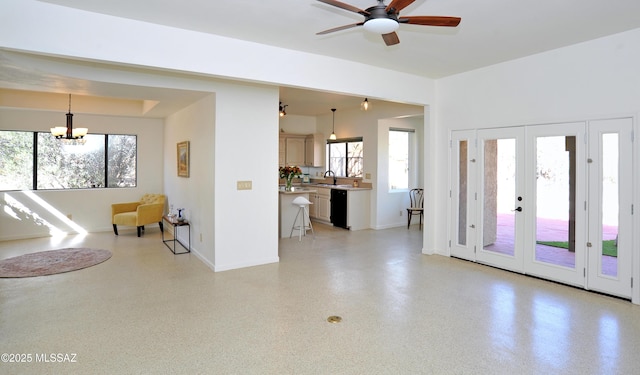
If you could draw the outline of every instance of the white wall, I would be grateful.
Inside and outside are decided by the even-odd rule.
[[[287,115],[279,118],[279,122],[280,130],[285,133],[296,134],[311,134],[316,133],[317,128],[316,123],[316,116]]]
[[[73,233],[83,230],[90,231],[111,231],[111,203],[137,201],[145,193],[163,193],[162,148],[157,146],[163,143],[163,120],[91,115],[74,113],[74,124],[88,127],[90,133],[132,134],[138,136],[138,161],[137,188],[105,189],[43,190],[28,192],[0,192],[0,240],[4,240],[48,236],[57,231]],[[46,131],[54,124],[64,125],[66,121],[65,112],[19,110],[0,108],[0,130],[13,130]],[[66,220],[67,214],[72,214],[73,224]],[[24,208],[18,208],[22,204]]]
[[[216,93],[216,106],[214,159],[214,191],[215,271],[245,267],[278,261],[278,190],[277,183],[279,135],[277,106],[279,91],[277,87],[231,84],[222,86]],[[252,181],[252,190],[237,190],[237,181]]]
[[[424,130],[424,116],[412,116],[410,117],[383,119],[379,120],[377,150],[378,161],[377,186],[375,198],[377,204],[376,217],[372,219],[374,229],[381,229],[402,226],[407,226],[407,215],[406,208],[410,206],[408,190],[403,190],[389,191],[388,165],[389,128],[411,129],[415,130],[415,137],[418,152],[416,169],[417,177],[417,184],[409,188],[424,188],[424,170],[423,166],[424,154],[424,138],[423,134]],[[413,223],[419,223],[419,220],[412,220]]]
[[[381,169],[378,163],[380,159],[388,158],[388,140],[380,139],[380,127],[379,123],[388,124],[392,122],[407,127],[421,128],[420,121],[424,121],[424,107],[379,102],[375,101],[372,110],[362,111],[358,109],[346,110],[337,110],[335,114],[335,131],[337,138],[363,137],[364,147],[364,174],[371,174],[371,179],[364,178],[363,182],[372,182],[371,201],[371,228],[380,229],[395,226],[406,225],[398,214],[399,210],[407,207],[402,203],[402,198],[393,193],[390,195],[387,188],[388,184],[387,169]],[[323,133],[327,138],[331,133],[333,120],[332,113],[325,116],[319,116],[317,123],[318,132]],[[398,120],[398,118],[407,116],[416,118],[413,120]],[[379,148],[382,143],[384,148]],[[393,203],[389,203],[390,198]]]
[[[275,189],[278,143],[278,85],[282,85],[355,95],[418,105],[407,113],[379,106],[370,112],[350,115],[349,125],[354,135],[361,135],[371,142],[365,146],[365,154],[375,155],[378,119],[410,114],[423,114],[423,106],[433,101],[435,96],[434,81],[427,78],[333,58],[120,18],[86,12],[32,0],[7,0],[0,3],[0,49],[24,52],[42,57],[44,71],[85,80],[97,80],[107,83],[171,88],[215,93],[214,160],[204,158],[213,162],[213,228],[207,228],[204,210],[201,217],[202,244],[198,243],[199,250],[211,267],[219,270],[277,261],[277,193]],[[175,141],[181,140],[179,119],[190,117],[207,106],[206,102],[200,102],[186,112],[172,116],[167,143],[160,139],[156,144],[165,144],[166,161],[175,153]],[[181,186],[190,182],[166,180],[173,199],[191,204],[187,198],[176,194]],[[332,126],[329,114],[318,119],[317,129],[328,135]],[[237,180],[253,180],[253,191],[236,191]],[[349,137],[346,126],[339,128],[341,112],[336,114],[336,134]],[[377,157],[366,169],[376,181]],[[199,126],[190,119],[188,123],[197,134],[183,134],[192,138],[200,136]],[[83,38],[77,38],[77,30],[82,30]],[[374,83],[369,77],[378,77]],[[258,86],[265,83],[273,86]]]
[[[214,230],[213,213],[215,209],[213,196],[214,186],[214,150],[212,146],[214,142],[215,112],[215,93],[166,118],[165,125],[164,154],[163,163],[165,192],[167,196],[169,208],[173,205],[174,211],[180,208],[184,208],[186,217],[190,222],[192,251],[212,267],[215,262],[214,251]],[[177,142],[190,141],[190,174],[189,178],[177,176]],[[188,240],[186,233],[183,229],[179,237],[185,245]]]
[[[275,262],[279,261],[278,254],[277,212],[278,122],[277,108],[278,89],[274,87],[230,83],[213,85],[214,94],[178,112],[167,119],[164,163],[166,188],[170,204],[186,208],[187,217],[192,223],[193,252],[216,271],[220,271]],[[190,178],[176,177],[176,144],[182,141],[190,141]],[[252,190],[237,190],[237,181],[252,181]]]
[[[428,228],[424,238],[432,237],[435,252],[447,255],[447,220],[435,220],[436,215],[442,219],[442,213],[447,212],[448,192],[448,141],[451,130],[549,123],[633,115],[635,119],[634,128],[638,135],[637,115],[640,110],[640,28],[631,31],[607,37],[438,80],[437,85],[438,96],[436,120],[437,128],[429,146],[435,149],[434,157],[428,161],[435,172],[435,179],[439,182],[429,196],[427,214],[431,214],[434,225]],[[640,201],[640,180],[637,172],[634,178],[633,200]],[[640,165],[638,142],[634,143],[634,164]],[[634,263],[634,275],[639,276],[640,262],[636,259]],[[639,221],[634,219],[634,233],[640,233]],[[640,296],[636,290],[634,299],[638,300]]]
[[[0,4],[0,48],[88,61],[96,61],[154,68],[180,72],[192,72],[211,77],[223,77],[245,81],[315,89],[331,92],[353,94],[364,97],[395,100],[399,102],[417,104],[429,104],[435,96],[433,80],[423,77],[334,58],[264,45],[219,36],[83,11],[33,0],[3,0]],[[82,38],[78,38],[78,30],[82,30]],[[374,83],[370,77],[377,77]]]

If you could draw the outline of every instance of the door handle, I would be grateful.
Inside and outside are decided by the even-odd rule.
[[[522,207],[518,207],[513,210],[512,209],[512,213],[513,211],[522,212],[523,208],[522,210]]]

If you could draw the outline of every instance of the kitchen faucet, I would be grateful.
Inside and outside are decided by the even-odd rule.
[[[334,172],[330,170],[327,170],[324,175],[325,179],[328,175],[332,175],[333,177],[333,185],[336,185],[337,181],[336,177]]]

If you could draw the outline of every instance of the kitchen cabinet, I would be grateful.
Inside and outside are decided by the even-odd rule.
[[[323,135],[318,133],[319,134],[311,134],[306,136],[305,141],[305,165],[315,167],[322,167],[324,163],[325,139],[324,141]]]
[[[347,193],[347,227],[351,230],[361,230],[370,228],[370,190],[359,190],[349,190]]]
[[[312,203],[308,206],[309,214],[310,218],[317,218],[317,208],[318,202],[317,193],[313,193],[309,195],[309,201]]]
[[[285,161],[286,165],[295,165],[300,166],[305,165],[305,137],[303,136],[301,137],[287,137],[285,142],[286,144],[286,159]]]
[[[325,142],[322,133],[305,135],[299,134],[280,134],[279,143],[279,166],[293,166],[291,165],[314,167],[323,167],[324,162]]]
[[[330,223],[331,221],[330,214],[331,216],[331,189],[325,188],[314,188],[318,191],[314,194],[310,194],[310,198],[309,198],[313,205],[310,205],[310,217],[323,222]]]

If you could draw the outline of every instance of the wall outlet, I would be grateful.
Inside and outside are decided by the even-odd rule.
[[[400,217],[401,215],[402,217],[403,212],[401,209],[399,212]]]
[[[202,242],[202,234],[201,232],[199,236],[200,238],[200,242]]]
[[[237,181],[237,190],[252,190],[252,181]]]

